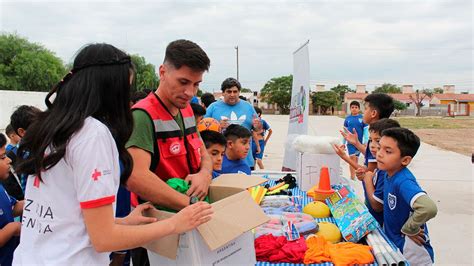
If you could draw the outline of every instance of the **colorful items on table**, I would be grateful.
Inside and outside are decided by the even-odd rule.
[[[328,206],[322,202],[316,201],[315,201],[307,204],[303,209],[303,213],[309,214],[310,215],[315,218],[326,218],[330,217],[330,211]]]
[[[304,258],[305,253],[307,249],[306,243],[304,237],[301,237],[295,241],[287,241],[286,237],[282,236],[276,237],[272,235],[263,235],[255,239],[255,249],[257,261],[273,262],[302,263]]]
[[[281,178],[276,181],[277,185],[279,183],[284,183],[289,185],[288,189],[292,189],[296,187],[297,187],[296,180],[296,179],[293,175],[289,174],[286,174],[285,176]]]
[[[370,232],[374,230],[378,227],[378,223],[369,212],[367,208],[357,197],[354,192],[352,192],[348,186],[344,186],[328,198],[326,202],[345,240],[356,243],[362,238]]]
[[[281,193],[284,195],[290,195],[291,191],[285,191],[289,188],[289,184],[281,183],[278,184],[272,187],[268,187],[268,191],[267,191],[266,195],[275,195]],[[283,192],[285,193],[282,193]]]
[[[288,241],[295,241],[300,238],[300,235],[297,229],[294,224],[290,221],[288,221],[286,225],[284,227],[284,232],[285,236]]]
[[[329,171],[328,167],[324,166],[320,169],[320,174],[319,185],[315,186],[309,190],[307,191],[307,195],[317,201],[323,201],[327,198],[334,193],[334,191],[331,187],[329,172]]]
[[[328,222],[319,222],[318,225],[319,229],[316,235],[319,236],[323,237],[328,241],[332,243],[336,243],[340,242],[342,237],[339,229],[335,224]]]
[[[299,234],[304,236],[318,232],[318,225],[310,215],[305,214],[301,213],[296,213],[284,212],[280,215],[267,215],[270,219],[268,222],[260,226],[255,229],[255,236],[256,238],[262,235],[267,234],[271,234],[275,236],[280,236],[284,235],[286,229],[288,228],[283,225],[287,225],[291,222],[294,227],[299,233]]]
[[[248,188],[249,193],[250,191],[251,196],[257,204],[260,204],[263,199],[264,198],[267,191],[267,190],[265,187],[261,186],[256,186],[254,187]]]
[[[371,252],[371,248],[369,246],[347,242],[342,242],[337,244],[333,244],[325,239],[323,236],[311,236],[305,241],[308,249],[305,254],[304,259],[304,264],[331,262],[336,266],[340,265],[369,264],[374,262],[374,258]]]

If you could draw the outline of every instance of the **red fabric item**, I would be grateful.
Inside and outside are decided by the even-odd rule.
[[[258,237],[255,241],[255,245],[256,255],[258,261],[270,262],[280,262],[301,263],[303,262],[304,256],[307,249],[304,237],[300,237],[297,241],[288,241],[284,236],[276,237],[269,234]]]

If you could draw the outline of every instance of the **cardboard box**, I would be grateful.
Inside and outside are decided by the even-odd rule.
[[[299,152],[297,159],[297,183],[302,191],[307,191],[311,188],[319,183],[320,170],[322,166],[326,166],[329,168],[329,172],[331,181],[331,185],[336,184],[347,184],[347,180],[342,177],[340,163],[340,157],[336,154],[321,154],[303,153]]]
[[[196,229],[181,235],[171,235],[152,242],[143,247],[148,249],[151,265],[213,265],[234,263],[241,264],[247,264],[247,260],[255,264],[255,253],[252,233],[248,231],[270,220],[251,197],[246,188],[258,185],[267,181],[267,179],[255,176],[249,176],[241,174],[224,174],[213,180],[209,189],[209,196],[214,213],[211,220]],[[170,217],[174,214],[154,209],[146,213],[146,215],[162,219]]]

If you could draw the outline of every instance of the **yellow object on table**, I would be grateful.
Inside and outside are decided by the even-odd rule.
[[[257,204],[260,204],[264,197],[267,191],[268,190],[264,187],[262,186],[257,186],[249,188],[248,189],[249,193],[250,191],[251,196]]]
[[[320,222],[319,224],[318,222],[319,230],[316,234],[316,235],[321,236],[323,236],[326,240],[331,242],[332,243],[336,243],[340,242],[342,237],[341,233],[339,229],[335,224],[328,222]]]
[[[303,209],[303,213],[309,214],[310,215],[315,218],[326,218],[330,217],[330,210],[328,206],[325,203],[317,201],[315,201],[307,204]]]

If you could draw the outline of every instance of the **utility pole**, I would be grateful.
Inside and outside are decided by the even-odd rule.
[[[236,57],[237,71],[237,75],[236,79],[239,80],[239,50],[238,46],[235,46],[236,52]]]

